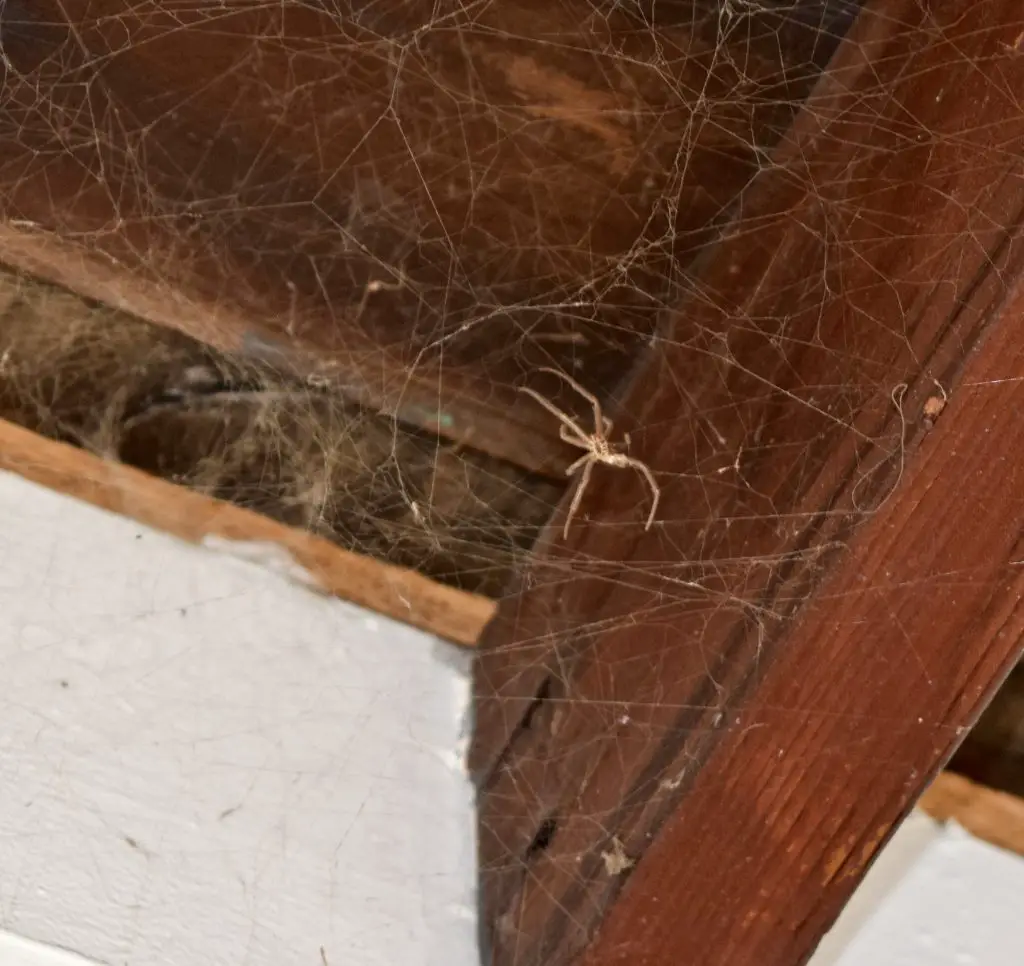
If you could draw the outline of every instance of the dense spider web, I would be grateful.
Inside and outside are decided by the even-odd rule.
[[[557,446],[550,418],[543,438],[506,444],[498,420],[516,386],[543,365],[567,372],[607,400],[666,309],[687,291],[689,265],[751,178],[854,12],[851,4],[554,4],[539,19],[529,4],[91,3],[70,8],[4,2],[3,188],[12,262],[142,315],[242,351],[215,363],[204,350],[39,290],[16,302],[6,372],[15,398],[7,412],[40,428],[331,535],[345,544],[483,592],[498,593],[564,490],[560,468],[539,473],[529,458]],[[560,403],[586,419],[587,404],[570,392]],[[452,412],[437,386],[454,387]],[[415,431],[436,424],[447,439]]]
[[[615,411],[649,346],[666,344],[666,320],[677,306],[725,297],[699,288],[700,260],[724,228],[743,221],[745,190],[776,163],[774,151],[859,9],[856,0],[558,0],[552,3],[180,0],[0,1],[0,42],[5,98],[0,110],[0,256],[17,270],[64,284],[77,296],[14,273],[3,281],[3,414],[48,433],[323,533],[345,545],[497,597],[525,563],[542,526],[567,499],[557,418],[516,389],[526,383],[589,433],[594,426],[586,397],[541,370],[563,372]],[[761,323],[737,311],[733,332],[692,339],[694,385],[709,371],[737,375],[736,398],[724,407],[697,411],[703,449],[687,475],[744,494],[732,519],[710,521],[696,543],[719,551],[742,516],[793,528],[770,491],[754,493],[743,475],[751,459],[773,450],[760,425],[732,434],[753,398],[778,388],[740,365],[730,346]],[[796,601],[773,613],[737,591],[793,563],[767,552],[659,574],[683,600],[706,606],[708,628],[724,608],[738,611],[764,634]],[[807,284],[805,304],[841,295],[849,211],[822,217],[823,261]],[[905,386],[879,369],[874,389],[886,413],[880,454],[899,463],[906,434]],[[832,431],[850,431],[866,400],[854,388],[822,417]],[[568,586],[585,563],[566,553],[528,578]],[[817,427],[772,455],[795,470],[827,433]],[[872,365],[852,341],[811,346],[863,373]],[[527,429],[506,434],[485,418],[514,404]],[[878,322],[879,337],[910,346],[899,312]],[[622,844],[615,840],[601,852],[611,877],[629,868]],[[805,352],[782,327],[769,341],[782,359]],[[947,393],[938,381],[924,416],[940,413]],[[574,523],[604,525],[582,502]],[[807,386],[801,401],[814,411],[817,386]],[[140,318],[182,329],[186,336],[141,323]],[[696,403],[681,385],[680,410]],[[593,475],[629,472],[597,465]]]

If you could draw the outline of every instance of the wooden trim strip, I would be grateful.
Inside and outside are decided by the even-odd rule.
[[[287,526],[259,514],[186,489],[62,443],[55,442],[0,419],[0,467],[62,493],[125,516],[196,545],[212,537],[230,541],[273,544],[288,552],[295,563],[308,573],[311,585],[320,591],[370,609],[460,645],[473,646],[496,605],[487,598],[441,585],[413,571],[349,552],[324,539]]]
[[[942,822],[953,820],[973,835],[991,844],[1024,856],[1024,799],[1010,794],[983,786],[957,774],[948,771],[940,774],[919,800],[918,806],[932,818]]]

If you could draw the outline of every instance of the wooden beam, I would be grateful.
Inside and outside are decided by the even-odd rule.
[[[947,771],[939,775],[921,796],[919,807],[935,820],[943,822],[953,820],[975,836],[992,844],[1024,856],[1024,799],[986,787],[954,773]]]
[[[694,269],[693,295],[665,321],[662,341],[637,373],[615,425],[631,434],[631,455],[652,468],[662,492],[658,521],[645,535],[646,496],[641,475],[598,465],[565,544],[550,535],[542,556],[485,632],[476,673],[476,729],[470,763],[480,788],[479,830],[484,957],[493,965],[791,966],[806,959],[892,830],[955,747],[1022,649],[1024,528],[1024,293],[1020,228],[1024,206],[1024,119],[1014,92],[1024,83],[1024,11],[1012,0],[877,0],[866,7],[804,111],[738,207],[737,219]]]
[[[620,9],[602,12],[583,0],[543,5],[517,2],[447,9],[431,0],[386,0],[342,16],[331,4],[198,3],[168,8],[105,0],[76,5],[49,0],[6,0],[0,7],[4,101],[0,114],[0,259],[61,285],[228,350],[328,381],[358,404],[540,473],[561,477],[575,456],[558,435],[558,424],[515,389],[539,366],[557,366],[607,395],[677,289],[675,266],[690,259],[756,166],[761,145],[775,138],[793,108],[765,92],[805,86],[810,67],[793,70],[737,49],[734,60],[693,35],[689,14],[652,32]],[[563,404],[584,415],[586,404],[569,393]]]
[[[438,584],[415,572],[343,550],[325,540],[257,514],[149,476],[128,466],[109,462],[71,446],[51,441],[0,419],[0,469],[11,471],[42,485],[132,519],[188,542],[201,544],[214,538],[232,543],[268,545],[282,549],[305,574],[311,588],[358,604],[461,645],[473,646],[496,606],[492,600]]]

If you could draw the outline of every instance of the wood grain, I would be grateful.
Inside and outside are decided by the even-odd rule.
[[[1024,509],[1022,390],[1024,295],[1021,291],[1024,119],[1009,92],[1024,82],[1024,60],[1013,52],[1024,14],[1011,0],[881,1],[868,5],[794,127],[744,197],[736,220],[696,266],[695,294],[666,322],[663,340],[637,374],[617,422],[662,485],[660,520],[645,536],[642,480],[617,472],[595,473],[568,545],[552,543],[485,632],[476,676],[476,732],[470,761],[481,790],[479,828],[486,960],[498,966],[585,964],[788,966],[805,960],[887,836],[955,746],[1020,652],[1024,629],[1019,568]]]
[[[0,468],[192,543],[201,544],[214,538],[240,544],[264,544],[283,549],[308,576],[309,584],[321,592],[333,595],[462,645],[473,646],[495,607],[492,600],[438,584],[411,571],[348,552],[319,537],[288,527],[253,512],[195,493],[120,464],[108,462],[71,446],[48,440],[0,419]]]

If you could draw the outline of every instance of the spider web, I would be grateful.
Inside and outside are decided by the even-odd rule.
[[[58,295],[7,296],[20,310],[9,316],[8,414],[38,428],[321,531],[345,545],[486,593],[498,594],[565,489],[561,471],[539,473],[525,459],[478,460],[473,450],[502,455],[500,423],[470,427],[450,441],[415,432],[434,386],[469,384],[468,395],[500,412],[515,387],[545,365],[568,372],[607,400],[657,326],[659,314],[688,290],[688,266],[754,173],[854,10],[846,3],[811,12],[800,5],[554,4],[539,24],[529,5],[391,2],[342,5],[291,2],[22,4],[3,3],[3,184],[10,261],[145,317],[179,326],[195,336],[242,350],[223,360]],[[432,417],[460,428],[476,411],[455,409]],[[565,391],[554,400],[583,418],[587,403]],[[317,363],[303,368],[282,344],[312,349]],[[117,380],[100,407],[81,388]],[[355,383],[376,378],[383,390],[367,400]],[[236,393],[194,406],[192,398],[218,389]]]
[[[6,418],[319,532],[349,547],[497,597],[524,568],[544,524],[567,498],[563,470],[580,452],[553,464],[559,422],[540,404],[532,406],[533,444],[473,422],[486,409],[549,400],[587,436],[593,431],[589,402],[543,369],[564,373],[601,400],[614,420],[646,349],[664,339],[664,320],[677,306],[720,298],[698,288],[700,258],[743,210],[746,189],[775,164],[773,151],[860,10],[856,0],[560,0],[548,4],[395,0],[80,0],[0,0],[0,49],[5,99],[0,109],[0,255],[12,268],[0,284],[0,405]],[[792,527],[767,493],[747,492],[747,461],[772,449],[744,409],[779,388],[738,369],[729,343],[759,326],[738,305],[733,330],[717,343],[701,332],[692,341],[694,384],[714,377],[736,389],[727,404],[699,410],[703,448],[688,476],[743,491],[746,517]],[[738,608],[760,627],[775,619],[734,594],[721,595],[722,564],[703,570],[699,559],[666,576],[678,600],[702,602],[710,615]],[[828,264],[807,285],[807,302],[841,295],[849,212],[829,212],[819,227]],[[901,452],[905,416],[900,388],[879,371],[874,388],[899,420],[880,443],[890,456]],[[567,588],[590,562],[569,555],[525,578]],[[727,561],[753,585],[792,562],[767,555]],[[854,340],[813,347],[861,374],[871,368]],[[852,430],[864,401],[853,388],[826,420],[835,432]],[[817,430],[772,455],[794,472],[823,435]],[[878,320],[879,337],[908,346],[899,292],[895,317]],[[789,342],[784,325],[773,344],[781,360],[794,362],[810,347]],[[607,850],[609,874],[629,868],[621,843]],[[576,525],[619,526],[593,516],[582,501]],[[651,577],[640,569],[611,577],[625,585]],[[939,384],[928,404],[936,417],[947,397]],[[596,464],[592,476],[634,471]],[[697,403],[683,385],[680,406]]]

